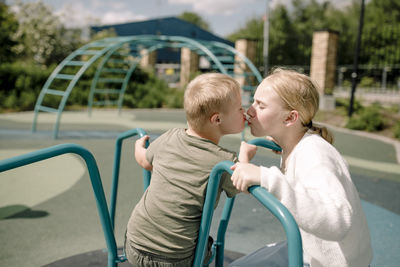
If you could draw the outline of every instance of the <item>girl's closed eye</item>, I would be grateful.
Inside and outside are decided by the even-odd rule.
[[[258,104],[258,108],[261,110],[265,109],[265,106],[261,104]]]
[[[260,101],[255,101],[255,103],[254,103],[257,108],[261,109],[265,109],[266,106],[265,103],[264,103]]]

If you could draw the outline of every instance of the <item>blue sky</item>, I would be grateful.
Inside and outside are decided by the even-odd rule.
[[[212,31],[219,36],[224,37],[244,26],[247,20],[254,17],[264,16],[267,0],[41,0],[47,5],[51,7],[55,13],[63,17],[66,24],[72,26],[96,25],[121,23],[144,20],[159,17],[175,16],[187,11],[195,12],[208,22]],[[270,8],[279,3],[288,5],[292,0],[269,0]],[[351,3],[351,0],[337,0],[331,2],[337,5],[343,5]],[[38,2],[35,0],[22,0],[25,2]],[[12,4],[14,0],[7,0],[7,4]]]

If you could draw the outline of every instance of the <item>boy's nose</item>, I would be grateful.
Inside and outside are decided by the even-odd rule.
[[[251,117],[255,116],[254,115],[254,111],[252,106],[250,106],[247,111],[246,114],[246,116]]]

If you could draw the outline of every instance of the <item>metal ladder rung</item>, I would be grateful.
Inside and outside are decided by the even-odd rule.
[[[70,61],[65,64],[67,66],[82,66],[87,62],[85,61]]]
[[[52,89],[48,89],[44,92],[47,94],[62,96],[66,95],[65,94],[65,91],[63,91]]]
[[[89,48],[104,48],[106,46],[108,45],[104,45],[107,43],[103,41],[104,42],[99,42],[99,39],[98,41],[91,43],[87,46],[87,50]]]
[[[248,91],[252,91],[257,87],[255,86],[247,85],[243,85],[242,88],[243,90]]]
[[[57,109],[43,106],[38,106],[38,110],[51,113],[54,113],[60,111]]]
[[[101,93],[99,94],[103,93],[106,94],[110,93],[114,93],[116,94],[120,93],[120,90],[118,89],[96,89],[95,88],[94,93]]]
[[[249,75],[249,73],[243,72],[244,73],[234,72],[228,72],[227,74],[233,77],[243,77],[254,76],[255,78],[255,75]]]
[[[233,64],[227,64],[221,63],[224,68],[229,69],[234,69],[235,65]],[[216,64],[212,64],[212,66],[210,66],[214,69],[218,69],[219,68]]]
[[[245,72],[243,73],[247,76],[254,76],[255,78],[255,74],[252,72]]]
[[[78,54],[81,55],[96,55],[102,52],[102,50],[86,50],[84,51],[79,51]]]
[[[54,77],[57,79],[71,80],[74,79],[75,75],[63,74],[58,74]]]
[[[98,82],[114,83],[123,83],[124,81],[124,79],[112,78],[100,78],[99,77]]]
[[[230,69],[234,69],[235,65],[236,64],[226,64],[222,63],[222,65],[226,68]]]
[[[224,62],[228,62],[233,63],[234,61],[234,57],[228,56],[217,56],[217,59]]]

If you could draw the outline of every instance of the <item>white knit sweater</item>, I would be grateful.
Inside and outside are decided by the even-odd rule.
[[[367,267],[372,261],[372,251],[367,221],[361,205],[358,193],[351,179],[347,164],[335,148],[318,135],[307,133],[292,151],[286,163],[286,170],[284,175],[277,167],[261,167],[261,185],[278,198],[291,212],[299,226],[302,238],[304,255],[304,260],[313,267],[343,267],[347,266],[354,267]]]

